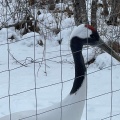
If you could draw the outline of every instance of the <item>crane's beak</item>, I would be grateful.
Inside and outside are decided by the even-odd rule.
[[[102,49],[112,56],[113,57],[120,62],[120,56],[118,56],[114,50],[109,46],[100,38],[99,40],[99,44],[98,47]]]

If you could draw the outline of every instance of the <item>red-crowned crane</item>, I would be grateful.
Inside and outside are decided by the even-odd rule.
[[[83,57],[82,52],[83,45],[91,45],[95,46],[96,45],[101,48],[103,49],[110,54],[119,61],[120,61],[119,55],[118,57],[115,52],[104,43],[99,36],[98,32],[91,26],[89,25],[82,24],[75,28],[71,34],[70,39],[70,45],[74,61],[75,65],[75,77],[74,81],[73,86],[69,94],[63,101],[45,109],[37,110],[37,112],[36,114],[36,110],[32,110],[19,112],[11,114],[11,119],[10,119],[10,115],[0,118],[0,120],[76,120],[80,120],[83,112],[85,100],[86,100],[86,76],[86,69]],[[61,107],[60,105],[62,105],[62,109]]]

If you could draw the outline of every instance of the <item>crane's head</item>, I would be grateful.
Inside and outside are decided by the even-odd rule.
[[[106,44],[100,37],[96,29],[93,27],[89,25],[82,24],[80,25],[73,30],[70,37],[71,41],[72,41],[71,44],[74,43],[72,44],[77,44],[77,46],[82,44],[83,45],[88,45],[97,46],[102,49],[108,53],[112,56],[119,61],[120,61],[120,57],[114,52],[116,51],[114,51],[107,45]]]
[[[81,44],[86,45],[96,45],[98,43],[99,39],[100,38],[98,33],[96,29],[93,27],[89,25],[82,24],[80,25],[73,30],[70,37],[71,39],[75,37],[79,39],[81,43]]]

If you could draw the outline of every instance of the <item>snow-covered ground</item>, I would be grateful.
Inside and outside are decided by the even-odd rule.
[[[9,106],[12,114],[13,113],[26,110],[36,110],[36,104],[35,87],[36,85],[37,101],[37,109],[40,109],[48,107],[61,100],[61,90],[62,92],[62,99],[64,99],[69,93],[71,89],[73,83],[74,77],[74,67],[73,60],[69,45],[69,38],[72,30],[74,25],[73,18],[68,18],[63,15],[64,19],[61,24],[62,30],[58,35],[50,35],[50,39],[46,40],[46,50],[44,50],[44,47],[38,45],[37,41],[44,38],[37,33],[31,32],[25,35],[21,36],[12,28],[8,29],[4,28],[0,30],[0,92],[0,117],[10,114]],[[98,55],[94,63],[85,67],[87,67],[87,80],[88,84],[87,89],[87,100],[83,115],[81,120],[101,120],[105,118],[105,120],[110,120],[110,115],[113,115],[112,120],[120,120],[120,63],[106,53],[101,53],[103,54]],[[83,53],[85,61],[90,60],[95,54],[95,49],[91,47],[83,49]],[[38,19],[42,21],[45,24],[49,23],[50,24],[55,22],[53,18],[50,13],[46,14],[41,14]],[[10,41],[9,37],[14,34],[15,40]],[[62,37],[62,42],[61,47],[56,40],[60,40]],[[44,17],[48,17],[48,20],[44,19]],[[11,44],[7,44],[7,39],[8,41]],[[63,89],[61,89],[63,84]],[[85,118],[87,114],[87,119]]]

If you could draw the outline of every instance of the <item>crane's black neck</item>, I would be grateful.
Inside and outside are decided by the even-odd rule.
[[[81,39],[77,37],[73,37],[75,38],[72,38],[70,45],[74,61],[75,67],[75,78],[72,89],[71,90],[70,94],[73,94],[77,92],[77,91],[81,86],[84,80],[85,76],[86,69],[85,66],[83,57],[82,52],[82,50],[83,44]]]

